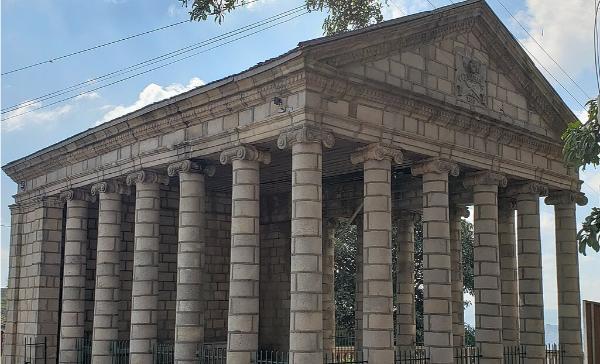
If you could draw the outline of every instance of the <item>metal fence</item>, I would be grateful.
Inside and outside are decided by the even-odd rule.
[[[324,360],[324,364],[365,364],[369,362],[364,359],[362,351],[346,350],[336,350],[332,352],[325,352],[323,356]]]
[[[479,364],[481,356],[480,352],[478,347],[459,347],[455,349],[454,362],[457,364]]]
[[[37,337],[33,337],[26,336],[24,339],[24,364],[37,364],[41,363],[46,364],[47,360],[47,337],[45,336],[41,338]]]
[[[196,354],[199,364],[226,364],[226,359],[227,355],[226,350],[226,342],[216,342],[214,343],[207,343],[201,344],[198,348]]]
[[[545,354],[546,353],[545,357],[546,359],[546,364],[559,364],[564,363],[565,351],[563,347],[563,346],[555,344],[550,344],[546,346]]]
[[[505,346],[503,349],[503,364],[521,364],[525,362],[526,354],[525,347],[517,345],[518,346]]]
[[[82,338],[77,338],[76,342],[77,360],[78,364],[91,364],[92,341],[90,337],[87,336]]]
[[[428,352],[429,351],[422,347],[415,347],[417,348],[403,349],[397,348],[394,353],[394,364],[427,364],[430,360]]]
[[[270,350],[260,350],[252,354],[251,361],[252,364],[289,364],[289,352],[282,352]]]
[[[112,360],[112,364],[129,364],[129,340],[116,340],[111,342],[110,347],[111,356]]]
[[[158,343],[153,346],[153,364],[174,364],[174,348],[173,343]]]

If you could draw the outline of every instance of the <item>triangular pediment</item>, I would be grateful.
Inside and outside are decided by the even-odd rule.
[[[575,117],[508,31],[484,1],[469,1],[432,12],[418,14],[394,20],[368,31],[362,31],[347,37],[341,36],[312,41],[309,55],[338,73],[359,82],[380,83],[419,95],[423,95],[502,120],[559,142],[562,132]]]

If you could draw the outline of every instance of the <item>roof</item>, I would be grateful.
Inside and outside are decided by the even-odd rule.
[[[360,35],[412,22],[417,20],[439,15],[445,12],[467,7],[479,6],[493,12],[484,0],[468,0],[432,10],[418,13],[386,21],[364,28],[339,34],[317,38],[299,43],[296,47],[281,55],[268,59],[240,72],[206,84],[167,99],[159,101],[95,127],[87,129],[64,140],[37,151],[29,155],[6,164],[1,168],[11,177],[11,171],[21,165],[27,165],[31,161],[51,151],[59,149],[85,138],[92,134],[102,131],[116,125],[178,102],[243,79],[264,72],[303,55],[307,51],[334,42]],[[559,108],[563,115],[567,113],[575,117],[571,110],[565,105],[556,92],[539,71],[535,69],[540,77],[551,91],[552,95],[545,95],[552,98],[553,107]],[[533,63],[514,37],[502,24],[496,16],[503,29],[507,33],[522,52],[522,56]],[[558,100],[558,104],[554,101]]]

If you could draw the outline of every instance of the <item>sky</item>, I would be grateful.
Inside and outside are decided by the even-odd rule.
[[[262,32],[205,52],[169,66],[127,80],[109,87],[85,93],[98,85],[94,84],[80,90],[82,94],[65,102],[49,105],[50,101],[33,103],[18,111],[25,114],[3,121],[0,130],[0,160],[2,165],[104,122],[154,102],[243,70],[259,62],[281,54],[296,46],[298,42],[322,35],[323,13],[310,13]],[[1,0],[1,68],[3,72],[56,57],[130,35],[187,20],[187,13],[177,0],[151,1],[143,0],[37,1]],[[593,0],[488,0],[489,4],[504,23],[531,54],[538,66],[576,115],[583,116],[585,101],[598,94],[593,62]],[[244,8],[228,14],[222,24],[212,21],[186,23],[82,54],[2,76],[0,89],[2,109],[37,97],[211,38],[300,5],[301,0],[258,0]],[[543,256],[545,319],[548,324],[557,324],[557,302],[553,210],[542,203],[541,217]],[[0,184],[0,286],[6,286],[8,267],[10,213],[8,207],[13,201],[16,185],[2,172]],[[592,252],[586,257],[580,255],[580,266],[582,299],[600,301],[600,281],[595,274],[600,263],[600,255]],[[389,0],[389,6],[384,7],[385,18],[389,19],[450,4],[449,0]],[[590,199],[588,205],[577,209],[579,225],[593,206],[600,206],[600,169],[589,168],[580,175],[584,182],[582,189]],[[472,305],[467,312],[467,321],[473,321]],[[514,15],[509,15],[503,5]]]

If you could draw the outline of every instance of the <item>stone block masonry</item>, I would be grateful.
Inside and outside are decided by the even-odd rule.
[[[519,302],[517,260],[516,251],[515,218],[515,214],[516,202],[511,198],[506,197],[499,200],[499,214],[498,226],[500,257],[500,269],[502,304],[502,338],[504,346],[519,346]]]

